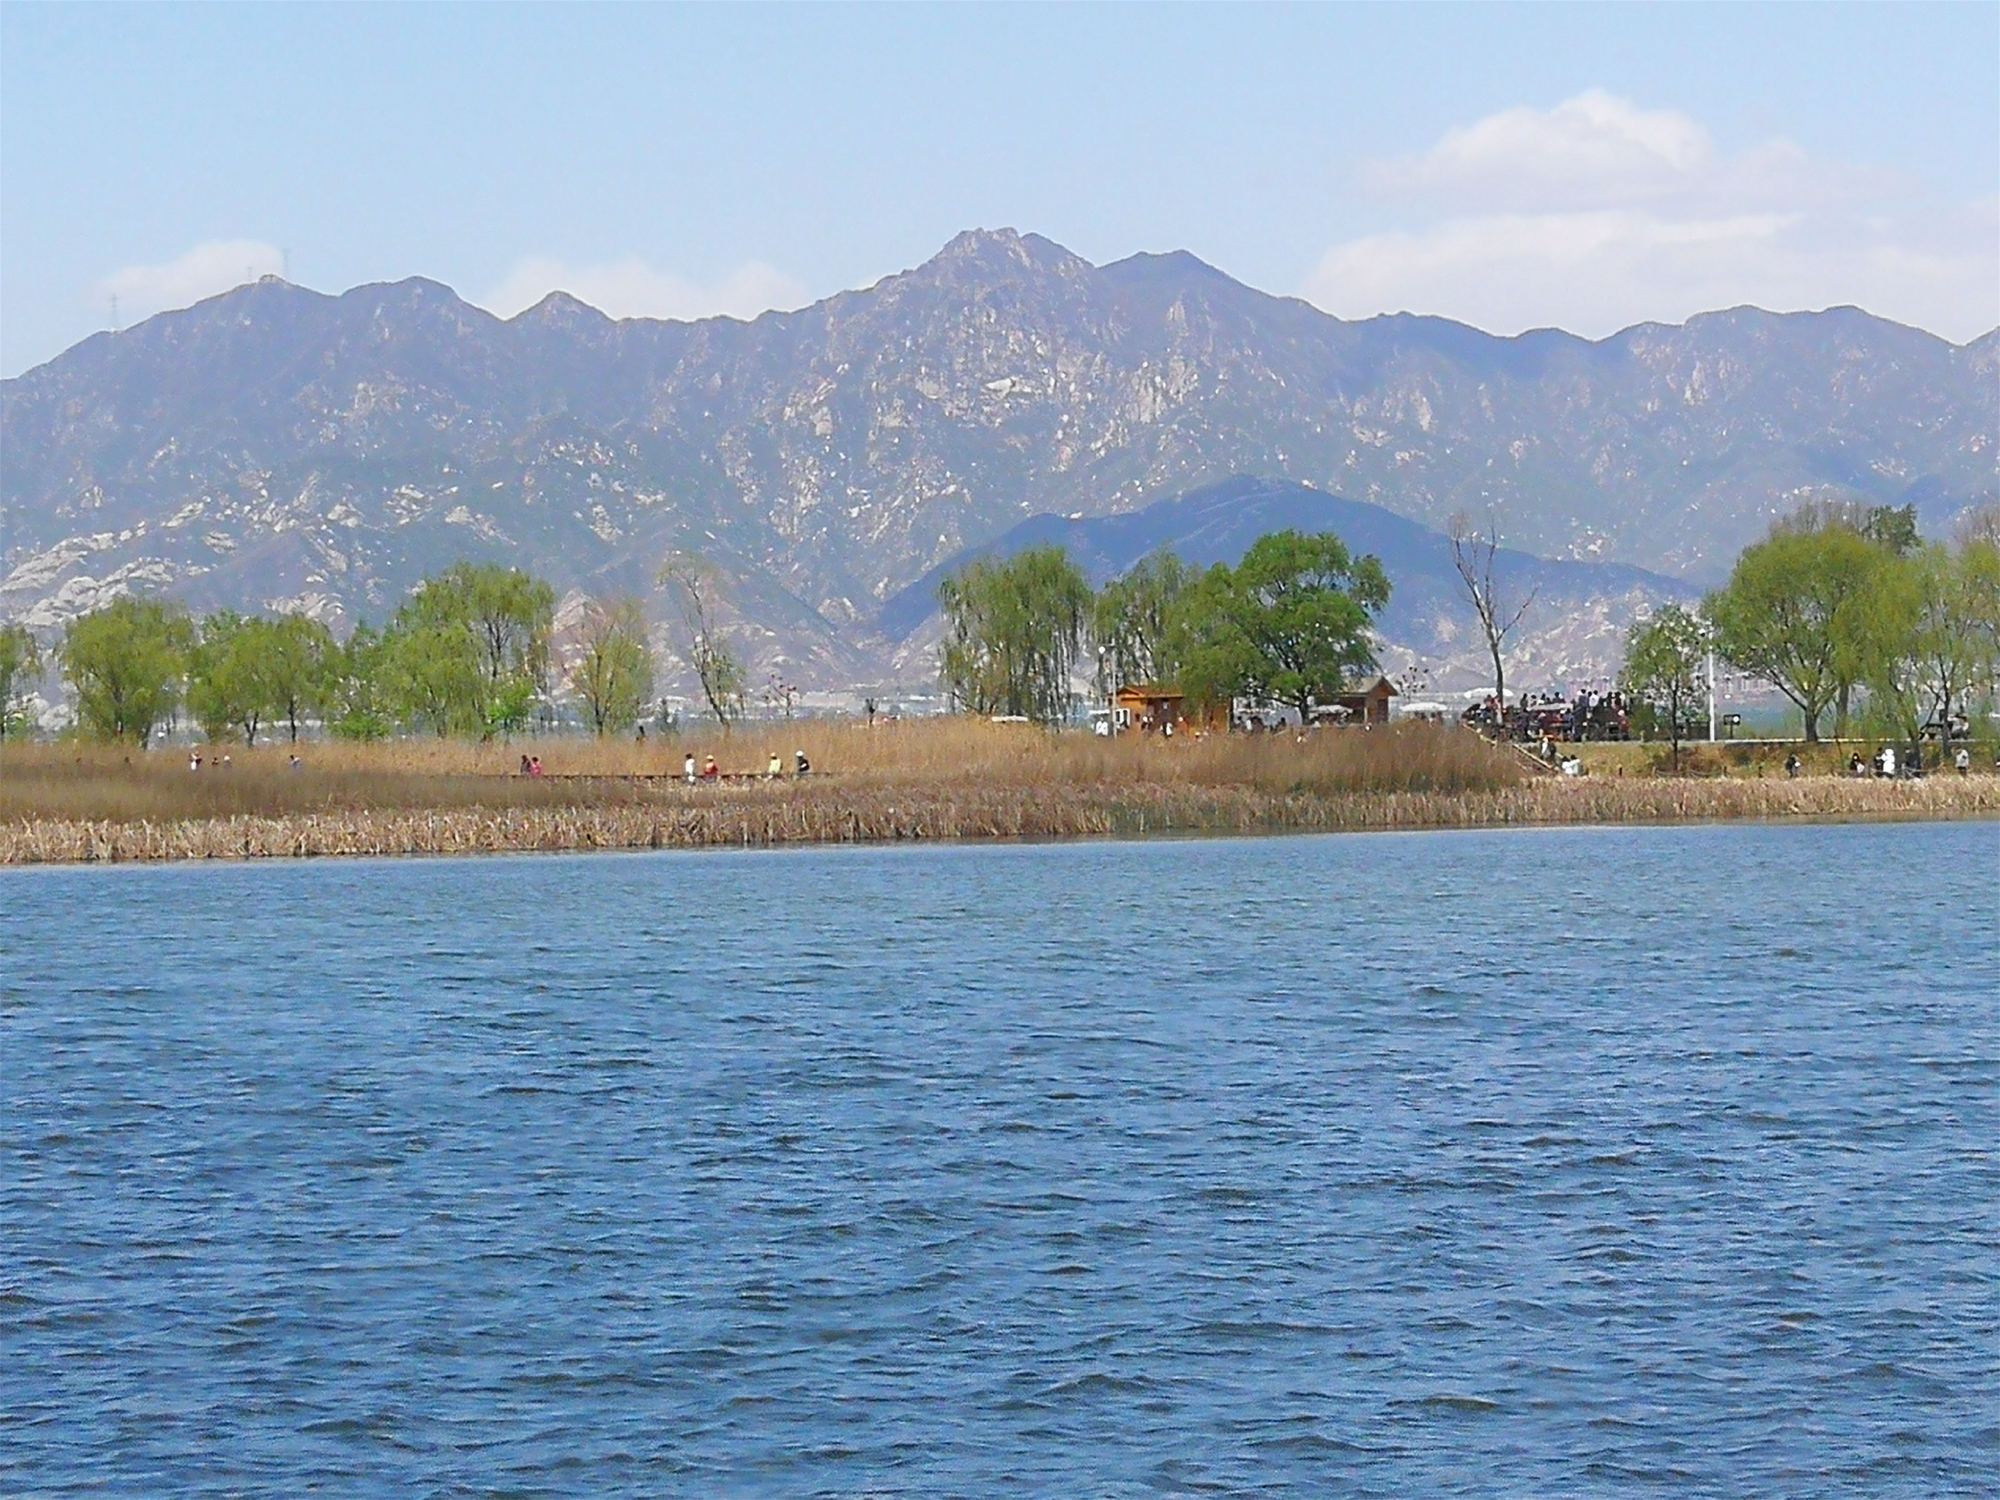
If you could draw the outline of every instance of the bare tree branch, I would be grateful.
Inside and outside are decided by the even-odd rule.
[[[707,702],[719,725],[726,731],[740,714],[747,673],[743,664],[715,624],[711,611],[716,569],[704,559],[692,553],[672,553],[660,572],[660,581],[673,587],[690,642],[689,661],[694,669]]]
[[[1494,669],[1496,725],[1505,721],[1504,644],[1536,599],[1540,586],[1531,587],[1517,605],[1504,599],[1496,577],[1497,529],[1490,520],[1484,535],[1475,530],[1463,511],[1452,518],[1449,531],[1454,567],[1461,581],[1463,592],[1478,618]]]

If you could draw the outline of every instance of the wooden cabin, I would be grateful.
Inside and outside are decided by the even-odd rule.
[[[1385,676],[1377,676],[1371,684],[1336,695],[1328,707],[1344,710],[1339,722],[1350,725],[1386,724],[1390,721],[1391,700],[1398,692]]]
[[[1133,729],[1150,733],[1160,733],[1166,724],[1173,723],[1178,731],[1184,719],[1185,694],[1158,684],[1129,684],[1119,688],[1112,698],[1112,726],[1115,732]]]

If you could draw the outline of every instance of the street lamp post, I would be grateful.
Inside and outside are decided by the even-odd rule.
[[[1708,695],[1709,740],[1712,744],[1717,738],[1716,660],[1712,634],[1709,641],[1707,661]]]

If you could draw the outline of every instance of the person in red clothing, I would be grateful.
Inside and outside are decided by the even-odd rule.
[[[706,757],[703,767],[702,776],[704,780],[719,781],[720,775],[719,765],[712,754]]]

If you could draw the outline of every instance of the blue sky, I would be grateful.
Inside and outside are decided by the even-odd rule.
[[[2000,5],[1145,7],[41,5],[0,6],[0,372],[14,375],[107,323],[114,293],[124,323],[285,263],[292,279],[326,290],[423,273],[505,313],[560,284],[615,313],[690,316],[797,304],[917,263],[966,226],[1032,228],[1099,262],[1144,249],[1187,248],[1249,283],[1353,316],[1404,309],[1453,315],[1501,332],[1550,323],[1590,334],[1738,302],[1810,307],[1850,301],[1962,341],[2000,321]]]

